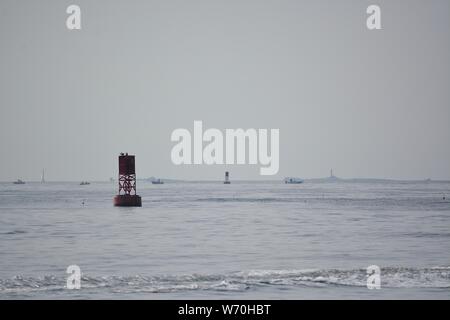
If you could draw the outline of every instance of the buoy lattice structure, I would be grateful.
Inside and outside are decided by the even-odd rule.
[[[119,156],[119,164],[118,187],[119,187],[118,194],[114,198],[114,206],[129,207],[141,207],[142,205],[141,197],[136,193],[136,181],[135,160],[135,156],[122,153]]]

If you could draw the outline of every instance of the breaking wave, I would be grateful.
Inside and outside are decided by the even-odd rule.
[[[99,277],[83,276],[81,280],[82,289],[93,290],[105,290],[115,293],[162,293],[195,290],[230,291],[243,291],[262,286],[294,286],[317,287],[342,286],[365,287],[367,277],[365,269],[342,270],[337,268],[328,270],[255,270],[213,275],[203,274],[179,275],[145,276],[140,275],[132,276],[105,276]],[[385,288],[450,288],[450,267],[418,268],[389,267],[381,269],[381,285]],[[45,276],[37,278],[17,276],[10,279],[0,279],[0,294],[29,293],[40,291],[60,291],[65,289],[66,277]]]

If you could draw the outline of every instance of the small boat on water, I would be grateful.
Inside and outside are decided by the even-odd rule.
[[[300,184],[304,182],[304,180],[298,178],[288,177],[284,179],[285,184]]]
[[[17,180],[12,183],[19,185],[25,184],[25,182],[23,180],[19,179]]]
[[[86,181],[83,181],[79,184],[82,185],[90,185],[90,182]]]
[[[152,184],[164,184],[164,182],[160,179],[159,178],[157,179],[152,180]]]

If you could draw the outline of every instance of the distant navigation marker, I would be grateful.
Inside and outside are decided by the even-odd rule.
[[[229,176],[229,172],[227,170],[225,173],[225,177],[224,184],[230,184]]]

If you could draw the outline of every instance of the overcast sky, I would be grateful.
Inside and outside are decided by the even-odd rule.
[[[412,179],[450,179],[450,0],[412,1],[227,0],[89,1],[75,0],[67,1],[1,0],[0,5],[0,181],[8,181],[17,179],[38,180],[43,167],[49,180],[104,180],[117,175],[117,156],[121,151],[136,154],[137,173],[140,178],[151,176],[188,179],[222,179],[224,170],[230,170],[233,179],[260,179],[258,166],[174,166],[170,157],[172,131],[177,128],[193,129],[193,120],[202,120],[205,128],[280,128],[280,171],[276,178],[296,176],[305,178],[327,176],[331,167],[337,176]],[[370,31],[366,28],[366,6],[376,3],[382,8],[382,30]],[[82,12],[82,31],[69,31],[66,27],[66,8],[71,4],[80,5]]]

